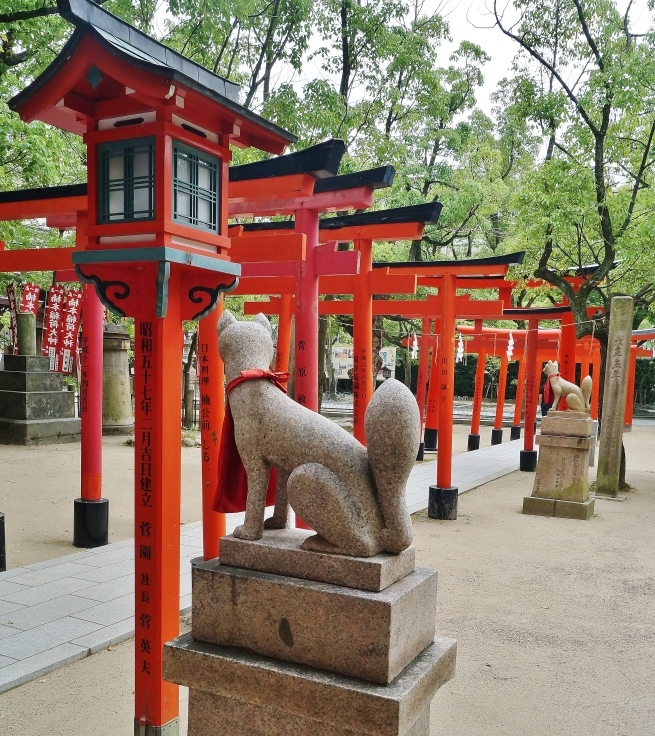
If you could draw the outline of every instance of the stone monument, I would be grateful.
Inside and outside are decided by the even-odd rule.
[[[20,354],[4,356],[4,370],[0,371],[0,444],[36,445],[75,442],[80,440],[81,420],[75,417],[75,397],[72,392],[63,390],[62,374],[49,371],[50,358],[36,355],[36,338],[35,315],[26,313],[17,315],[17,340]]]
[[[590,448],[595,441],[594,424],[589,415],[591,388],[591,377],[585,377],[581,388],[560,378],[556,363],[549,362],[544,369],[555,397],[555,409],[562,398],[575,410],[550,410],[541,423],[541,433],[535,439],[540,448],[532,496],[524,497],[522,513],[580,519],[589,519],[594,513],[594,499],[590,498],[588,476]]]
[[[268,372],[273,347],[267,320],[262,316],[250,323],[237,322],[231,315],[219,321],[219,349],[224,360],[236,442],[249,475],[246,520],[233,536],[222,538],[219,559],[194,563],[192,632],[165,645],[164,679],[189,687],[189,736],[320,736],[429,736],[430,704],[438,688],[455,674],[456,641],[435,636],[436,571],[416,567],[411,525],[404,499],[404,486],[419,444],[415,401],[405,403],[405,393],[388,381],[373,395],[365,421],[369,451],[338,426],[290,401],[281,389],[281,375]],[[263,521],[270,466],[277,470],[275,511],[265,526]],[[318,532],[284,528],[287,521],[287,500]],[[383,427],[398,440],[392,449],[380,435]],[[258,474],[257,462],[269,468]]]
[[[600,441],[596,487],[596,493],[614,496],[618,495],[622,440],[624,428],[624,409],[627,389],[633,315],[633,298],[626,296],[612,297],[611,306],[600,434]]]
[[[130,337],[123,325],[109,323],[104,325],[103,344],[103,394],[102,427],[103,435],[115,435],[132,434],[134,430],[134,425],[128,357],[128,352],[130,348]]]

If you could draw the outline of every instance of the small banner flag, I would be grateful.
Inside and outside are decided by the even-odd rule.
[[[50,371],[58,371],[58,350],[65,297],[65,290],[63,286],[53,285],[48,291],[44,316],[42,347],[42,355],[49,357],[50,363]]]
[[[26,283],[23,287],[22,292],[22,296],[20,304],[20,313],[26,313],[37,315],[40,292],[41,291],[40,286],[30,283]]]
[[[81,312],[82,290],[75,289],[67,292],[66,299],[62,315],[60,330],[60,338],[58,346],[58,370],[63,373],[69,374],[73,372],[75,361],[77,355],[78,339],[78,334]]]

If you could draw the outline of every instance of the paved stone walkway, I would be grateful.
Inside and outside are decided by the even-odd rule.
[[[133,591],[134,540],[130,539],[93,550],[87,550],[0,573],[0,693],[133,636]],[[521,441],[516,441],[454,456],[453,461],[453,483],[461,493],[518,469]],[[180,610],[185,613],[191,606],[191,560],[202,553],[201,522],[183,525],[181,532],[181,587]],[[426,508],[429,486],[435,483],[436,470],[434,460],[414,467],[407,488],[407,499],[411,513]],[[242,522],[243,514],[228,515],[228,533]]]

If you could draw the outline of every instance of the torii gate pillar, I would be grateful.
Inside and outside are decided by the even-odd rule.
[[[437,485],[429,488],[428,514],[430,518],[455,520],[457,516],[458,488],[452,486],[452,444],[454,397],[454,360],[456,320],[455,313],[456,275],[444,273],[440,290],[440,295],[442,302],[442,310],[439,358],[439,425],[437,467]]]
[[[538,343],[538,319],[530,319],[528,323],[526,359],[526,398],[524,432],[524,448],[520,453],[520,470],[528,472],[535,472],[537,463],[537,452],[534,448],[534,441],[537,405],[539,382],[539,375],[537,363]]]

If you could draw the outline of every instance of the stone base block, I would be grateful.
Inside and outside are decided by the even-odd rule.
[[[16,391],[0,390],[0,410],[4,419],[17,420],[37,420],[67,418],[75,418],[75,397],[73,393],[67,390],[57,391]]]
[[[188,736],[372,736],[429,736],[429,705],[438,689],[455,675],[456,641],[438,637],[397,677],[388,685],[377,685],[320,671],[309,667],[282,662],[241,650],[215,646],[193,640],[189,633],[167,644],[164,653],[164,679],[190,688]]]
[[[385,589],[414,570],[415,564],[415,548],[411,547],[397,555],[381,554],[368,558],[351,557],[342,555],[319,553],[301,549],[301,544],[314,532],[300,529],[266,530],[261,540],[247,541],[228,536],[220,540],[220,563],[224,565],[310,580],[358,589],[378,592]]]
[[[51,444],[59,444],[75,442],[79,442],[81,437],[81,420],[77,418],[65,418],[61,419],[21,420],[0,419],[0,444],[32,445]]]
[[[576,502],[584,502],[589,498],[588,465],[589,450],[593,437],[575,437],[540,435],[535,439],[540,446],[539,458],[532,495],[535,497]]]
[[[4,355],[4,370],[9,371],[38,372],[45,372],[49,371],[50,361],[49,357],[45,356],[27,355]]]
[[[593,497],[583,502],[579,502],[560,500],[556,500],[555,505],[555,517],[587,520],[593,516],[595,505]]]
[[[502,444],[503,438],[503,428],[493,428],[491,436],[491,445],[495,445]]]
[[[524,498],[523,505],[523,513],[526,514],[547,516],[576,519],[588,520],[594,514],[594,499],[591,498],[583,502],[567,501],[555,499],[539,498],[530,496]]]
[[[538,498],[530,496],[526,496],[523,501],[523,513],[532,515],[551,516],[555,516],[555,500],[553,499]]]
[[[437,574],[432,570],[419,568],[384,590],[376,593],[222,565],[215,560],[195,565],[192,570],[193,592],[192,634],[196,640],[226,646],[247,648],[257,653],[379,683],[389,683],[434,639]]]
[[[134,425],[132,422],[131,424],[121,425],[109,425],[103,424],[102,429],[102,436],[130,436],[134,434]]]
[[[521,425],[513,425],[510,429],[510,439],[511,441],[520,439],[521,437]]]
[[[592,435],[593,429],[593,420],[587,415],[583,415],[585,418],[576,418],[582,413],[574,412],[549,412],[547,416],[542,419],[541,428],[542,435],[546,435],[576,437],[581,437],[586,438]]]

